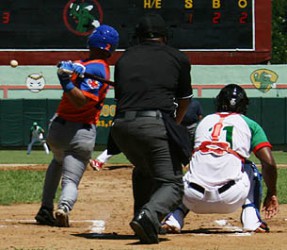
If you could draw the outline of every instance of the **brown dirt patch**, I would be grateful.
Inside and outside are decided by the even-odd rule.
[[[180,249],[224,250],[229,249],[273,249],[280,250],[286,249],[287,243],[287,205],[281,205],[279,214],[268,222],[272,232],[268,234],[248,234],[238,233],[240,225],[240,210],[232,214],[220,215],[197,215],[191,212],[187,217],[183,232],[179,235],[160,235],[160,245],[140,245],[129,226],[129,222],[132,218],[133,202],[131,184],[131,176],[132,166],[112,165],[106,165],[103,171],[97,172],[87,169],[79,188],[79,198],[70,216],[71,228],[61,228],[37,225],[34,219],[40,204],[20,204],[9,206],[0,206],[0,249],[125,249],[163,249],[167,250]],[[14,166],[15,169],[45,170],[47,166],[43,165],[33,165],[31,166]],[[96,233],[94,223],[99,220],[105,222],[105,230],[100,234]],[[226,220],[226,226],[218,223]]]

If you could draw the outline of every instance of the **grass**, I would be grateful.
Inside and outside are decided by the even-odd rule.
[[[8,205],[18,203],[31,203],[40,202],[42,193],[43,183],[45,172],[43,171],[30,171],[20,170],[14,171],[0,171],[0,205]]]
[[[43,149],[40,150],[33,150],[30,155],[27,155],[25,150],[0,150],[0,164],[49,164],[52,158],[52,154],[46,155]],[[109,161],[109,163],[116,164],[116,163],[120,163],[124,164],[129,162],[123,154],[119,154],[112,157]],[[92,157],[95,158],[102,152],[99,151],[94,151]]]
[[[287,177],[286,179],[287,173],[287,169],[278,169],[278,177],[277,194],[279,201],[280,204],[287,204],[287,195],[286,197],[287,189]]]
[[[52,158],[52,154],[46,155],[44,151],[41,147],[41,150],[33,150],[30,155],[26,155],[26,151],[24,150],[0,150],[0,164],[49,164]],[[273,151],[273,154],[277,164],[286,164],[287,166],[287,152],[281,151]],[[119,163],[122,164],[128,164],[129,162],[123,154],[119,154],[114,156],[110,159],[108,163],[115,164]],[[250,160],[254,161],[257,164],[259,164],[259,160],[252,154],[251,155]],[[95,158],[102,152],[100,151],[94,151],[92,157]]]
[[[40,171],[10,170],[0,170],[0,205],[8,205],[18,203],[40,203],[43,185],[45,170]],[[46,155],[43,150],[35,150],[28,156],[26,155],[26,151],[20,150],[0,150],[0,164],[49,164],[52,158],[52,154]],[[287,189],[287,168],[278,169],[278,196],[280,204],[287,204],[287,195],[286,197]],[[277,164],[287,164],[287,152],[275,151],[274,154]],[[129,163],[125,156],[122,154],[113,156],[109,161],[109,163],[116,164],[116,163],[125,164]],[[258,164],[258,161],[253,154],[250,159]],[[93,159],[102,152],[95,151],[93,154]],[[266,192],[265,184],[263,185],[264,193]],[[56,199],[59,195],[59,191],[58,191]]]
[[[18,170],[16,171],[11,169],[11,170],[0,171],[0,205],[9,205],[19,203],[39,203],[41,200],[42,191],[43,187],[43,183],[45,175],[45,171],[32,171]],[[30,155],[27,155],[25,150],[0,150],[0,164],[49,164],[52,158],[52,154],[46,155],[44,151],[40,148],[39,150],[33,150]],[[109,162],[113,164],[120,163],[125,164],[129,163],[125,156],[122,153],[111,158]],[[94,151],[93,154],[93,158],[96,158],[101,152]],[[60,189],[58,189],[56,196],[56,201],[60,194]]]
[[[272,152],[277,164],[286,164],[287,166],[287,152],[281,151],[274,151]],[[252,152],[250,159],[252,161],[256,163],[257,164],[259,164],[260,161],[256,158],[254,154]]]

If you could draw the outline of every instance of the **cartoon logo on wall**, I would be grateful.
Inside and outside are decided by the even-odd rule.
[[[29,90],[34,93],[38,93],[39,92],[44,88],[45,84],[45,80],[42,74],[40,73],[35,73],[28,75],[28,77],[26,79],[26,85]]]
[[[273,71],[266,69],[259,69],[255,71],[250,75],[250,79],[254,86],[259,90],[264,93],[268,92],[271,88],[275,88],[276,86],[276,82],[278,79],[278,75]]]
[[[64,22],[66,27],[73,33],[80,36],[85,36],[89,35],[92,31],[102,23],[103,17],[103,13],[101,5],[95,0],[70,0],[66,5],[64,9],[63,16]]]

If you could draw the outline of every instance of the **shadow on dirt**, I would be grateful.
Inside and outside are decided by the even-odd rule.
[[[142,245],[138,240],[138,238],[134,235],[123,235],[115,233],[84,233],[80,234],[72,234],[72,236],[80,237],[88,239],[92,239],[111,240],[134,240],[137,242],[133,243],[129,243],[132,245],[136,245],[140,244]],[[164,241],[168,241],[168,239],[164,238],[159,238],[160,243],[161,242]]]
[[[119,164],[115,165],[108,165],[104,167],[104,170],[110,170],[125,169],[132,169],[133,167],[134,166],[130,164],[126,165],[128,164]]]
[[[246,234],[239,229],[237,230],[232,229],[232,230],[225,229],[219,228],[200,228],[202,229],[188,230],[183,230],[182,229],[181,234],[212,234],[216,235],[225,234]]]
[[[115,233],[83,233],[81,234],[72,234],[73,236],[86,238],[87,239],[105,239],[120,240],[124,240],[137,239],[137,237],[133,235],[122,235]]]

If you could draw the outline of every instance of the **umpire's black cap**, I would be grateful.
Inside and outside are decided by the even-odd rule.
[[[167,35],[167,29],[166,24],[163,18],[158,14],[153,13],[149,13],[142,17],[136,27],[136,36],[140,38],[149,38],[166,37]]]

